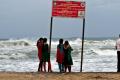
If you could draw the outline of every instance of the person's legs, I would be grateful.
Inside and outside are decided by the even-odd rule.
[[[118,59],[117,64],[117,72],[120,72],[120,51],[117,51],[117,61]]]
[[[38,72],[40,72],[40,63],[39,61]]]
[[[62,73],[63,71],[64,73],[65,68],[64,70],[64,64],[61,64]]]
[[[62,65],[59,63],[58,62],[59,71],[62,72]]]
[[[44,70],[45,73],[46,71],[46,62],[43,62]]]
[[[67,72],[67,66],[65,64],[65,72]]]
[[[69,72],[71,72],[71,65],[69,65],[68,68]]]
[[[43,60],[41,60],[40,63],[40,71],[43,71],[42,67],[43,65]]]
[[[51,61],[49,59],[48,64],[48,72],[52,72],[51,67]]]

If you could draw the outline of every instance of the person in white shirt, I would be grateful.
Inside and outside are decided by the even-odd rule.
[[[117,39],[116,43],[116,47],[115,45],[117,52],[117,72],[120,72],[120,33],[119,35],[119,39]]]

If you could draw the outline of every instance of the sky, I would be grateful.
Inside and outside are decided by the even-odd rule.
[[[37,37],[41,37],[41,36],[45,37],[49,37],[50,21],[51,16],[52,0],[0,0],[0,38],[18,38]],[[85,37],[117,37],[120,32],[120,0],[85,0],[86,2],[86,14],[85,19],[86,17],[85,33]],[[53,18],[53,33],[52,37],[81,37],[82,33],[82,19],[64,18]]]

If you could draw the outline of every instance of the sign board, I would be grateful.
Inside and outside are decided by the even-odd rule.
[[[80,2],[76,1],[58,1],[60,0],[56,1],[53,0],[52,7],[52,16],[55,17],[68,17],[77,18],[81,18],[85,17],[85,2],[81,1],[82,2],[78,1]]]

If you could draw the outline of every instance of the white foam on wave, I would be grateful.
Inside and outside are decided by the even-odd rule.
[[[11,39],[10,40],[0,41],[0,45],[1,47],[5,47],[18,46],[28,46],[35,45],[35,42],[32,41],[27,39],[17,39],[19,40],[13,39],[15,40]]]
[[[116,56],[116,51],[114,50],[104,50],[96,49],[92,49],[93,52],[99,55],[111,55]]]
[[[38,40],[21,39],[18,40],[12,39],[4,41],[0,41],[0,71],[9,71],[24,72],[37,71],[38,65],[37,51],[36,42]],[[105,63],[102,65],[100,64],[103,64],[98,62],[100,61],[101,62],[101,57],[104,56],[106,62],[111,56],[112,56],[116,58],[116,53],[115,49],[113,49],[115,45],[115,40],[85,40],[85,55],[86,57],[84,61],[86,62],[86,66],[87,66],[84,71],[95,71],[99,69],[99,65],[101,67],[100,70],[101,70],[103,66],[104,68],[103,72],[104,71],[106,70],[104,65]],[[81,39],[79,38],[76,39],[68,39],[68,40],[70,44],[73,48],[74,49],[73,56],[74,54],[73,62],[74,60],[74,65],[72,67],[72,71],[76,72],[79,71],[80,64],[80,60],[78,60],[78,55],[81,55],[76,53],[80,53],[81,45]],[[53,70],[57,72],[59,71],[58,66],[56,62],[55,57],[53,57],[51,61],[53,68]],[[52,51],[56,51],[57,44],[60,42],[57,39],[56,41],[52,41]],[[98,66],[96,67],[95,63],[98,63]],[[98,58],[96,58],[92,56],[96,56]],[[107,67],[111,66],[112,65],[108,65]],[[30,45],[25,45],[26,43]],[[88,59],[89,57],[90,61],[86,59]],[[94,66],[89,66],[92,65],[93,65],[94,63]],[[113,69],[114,69],[114,65],[112,68]],[[113,60],[109,61],[112,62],[112,61]],[[116,63],[114,62],[113,62],[114,64]],[[111,68],[109,69],[110,71],[111,69]],[[48,42],[49,44],[49,39]],[[91,54],[94,53],[96,54]],[[95,67],[97,68],[92,68]],[[100,59],[98,59],[99,57]],[[97,54],[99,55],[96,55]]]
[[[5,46],[3,47],[17,46],[35,46],[37,42],[37,40],[23,39],[9,39],[11,40],[0,41],[0,46],[2,47]],[[93,46],[91,45],[96,46],[114,46],[115,44],[115,40],[100,40],[102,41],[98,40],[100,41],[94,40],[85,40],[85,45],[87,45],[91,46],[89,45]],[[81,44],[81,39],[79,38],[77,38],[73,40],[69,40],[68,38],[69,43],[72,45],[80,46]],[[52,39],[52,46],[56,46],[59,42],[60,41],[53,41]],[[48,42],[49,44],[49,39]]]
[[[68,42],[72,45],[78,45],[78,47],[81,43],[81,39],[79,38],[76,39]]]
[[[101,47],[106,46],[115,47],[115,42],[116,44],[115,40],[104,40],[100,41],[92,40],[86,40],[85,43],[85,45],[92,46]]]
[[[8,47],[0,48],[0,59],[28,59],[29,57],[27,56],[36,55],[38,53],[36,52],[36,54],[31,52],[34,51],[37,51],[37,48],[33,46],[18,46],[20,47],[16,46],[11,46],[13,47]]]

